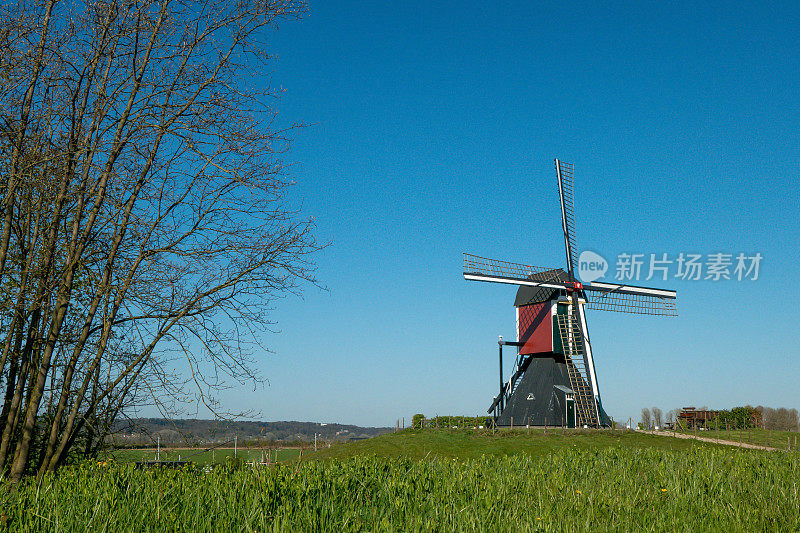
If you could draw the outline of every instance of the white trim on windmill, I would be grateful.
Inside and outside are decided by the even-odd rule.
[[[481,274],[475,274],[465,273],[464,276],[466,280],[491,282],[525,286],[541,287],[557,289],[565,289],[565,284],[556,284],[544,282],[539,282],[528,280],[506,277]]]
[[[599,290],[609,292],[614,292],[622,294],[636,294],[656,296],[673,299],[676,299],[676,291],[636,286],[615,284],[596,281],[584,284],[584,289],[589,290]]]

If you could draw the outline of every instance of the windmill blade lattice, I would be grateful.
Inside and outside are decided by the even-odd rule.
[[[559,277],[559,269],[548,268],[491,259],[464,253],[463,256],[463,270],[464,274],[483,275],[522,281],[530,280],[532,277],[538,281],[556,281]]]
[[[562,227],[564,234],[567,263],[567,269],[574,280],[574,266],[578,263],[575,254],[575,227],[574,204],[574,169],[573,165],[556,159],[555,163],[558,179],[562,213]]]
[[[594,293],[587,299],[586,308],[596,310],[621,312],[633,314],[637,314],[663,316],[677,316],[677,311],[676,300],[672,298],[639,294],[625,294],[614,292],[607,292],[603,293]]]

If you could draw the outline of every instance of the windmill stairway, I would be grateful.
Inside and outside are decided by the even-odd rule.
[[[518,356],[515,373],[511,377],[507,383],[506,398],[510,398],[515,392],[521,381],[519,378],[524,374],[531,360],[531,356]]]
[[[560,336],[564,350],[570,385],[575,397],[577,416],[577,426],[584,426],[595,427],[600,426],[593,393],[589,384],[584,355],[584,349],[583,336],[576,316],[569,314],[558,314],[557,319]]]

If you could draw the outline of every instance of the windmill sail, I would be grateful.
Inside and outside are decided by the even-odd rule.
[[[558,316],[558,325],[571,387],[575,396],[578,424],[596,428],[601,425],[600,412],[598,407],[599,395],[594,374],[594,365],[582,316],[582,304],[580,300],[579,284],[573,284],[569,293],[571,301],[571,313]],[[570,282],[575,282],[574,268],[577,263],[575,248],[574,181],[574,168],[572,164],[555,159],[555,164],[558,180],[566,258]]]
[[[567,270],[570,274],[570,278],[574,281],[574,266],[577,262],[575,254],[575,228],[574,205],[574,182],[573,165],[556,159],[555,163],[558,180],[561,207],[562,221],[562,227],[564,235],[565,247],[567,263]]]
[[[560,279],[561,269],[546,268],[486,258],[465,253],[463,253],[463,271],[465,279],[476,281],[485,281],[518,285],[539,286],[561,289],[567,286]]]
[[[641,287],[599,282],[594,282],[583,286],[584,291],[592,295],[587,298],[587,309],[662,316],[677,316],[676,295],[675,291],[645,287]]]
[[[677,316],[677,308],[675,299],[656,296],[623,294],[615,293],[604,293],[606,294],[596,295],[588,299],[586,306],[589,309],[604,311],[611,311],[635,314],[653,315],[660,316]]]

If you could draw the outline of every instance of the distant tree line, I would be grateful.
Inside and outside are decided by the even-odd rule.
[[[698,424],[702,426],[712,424],[714,428],[718,423],[720,428],[731,428],[744,429],[758,427],[769,430],[800,431],[800,416],[796,408],[775,408],[760,406],[755,407],[747,405],[717,411],[717,416],[712,421],[708,421]],[[662,411],[659,407],[645,408],[641,412],[641,419],[639,425],[642,429],[662,428]],[[677,421],[682,409],[675,409],[667,412],[665,422],[672,424]],[[707,411],[709,407],[703,406],[699,411]]]
[[[108,444],[115,447],[153,447],[159,439],[162,445],[169,444],[184,446],[194,446],[231,441],[237,436],[241,446],[248,442],[304,442],[313,441],[315,435],[330,441],[344,441],[356,438],[367,438],[391,431],[390,427],[364,427],[334,423],[323,424],[314,422],[280,421],[271,422],[251,421],[233,421],[190,419],[174,420],[169,419],[141,418],[115,424],[114,430],[108,438]]]

